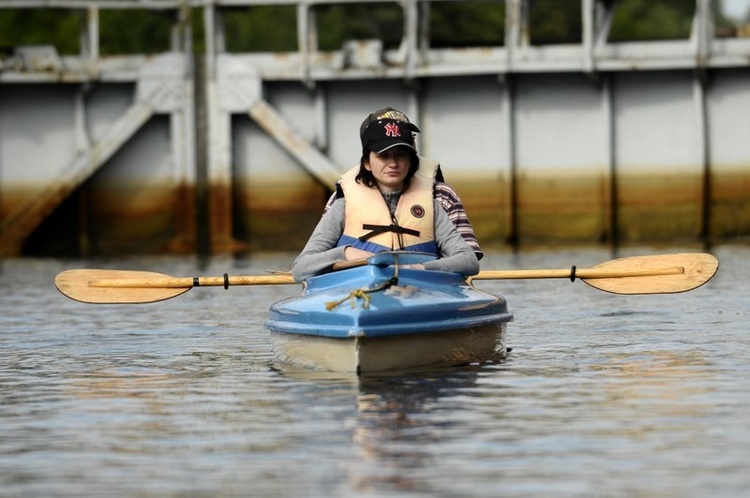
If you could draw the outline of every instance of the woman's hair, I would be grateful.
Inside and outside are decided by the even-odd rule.
[[[376,182],[372,172],[365,168],[365,164],[369,161],[370,151],[368,148],[364,148],[360,163],[359,171],[355,179],[356,182],[361,183],[369,187],[376,187]],[[410,165],[409,170],[404,180],[404,187],[408,187],[411,179],[417,171],[419,167],[419,158],[416,151],[408,147],[402,147],[408,151],[410,160]]]

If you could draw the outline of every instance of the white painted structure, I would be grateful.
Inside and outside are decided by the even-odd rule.
[[[188,186],[198,193],[199,224],[196,230],[194,212],[183,204],[175,207],[184,217],[166,220],[152,231],[170,228],[188,249],[195,246],[195,231],[210,231],[212,251],[228,251],[238,246],[296,248],[306,237],[335,178],[359,160],[358,126],[365,114],[388,104],[402,109],[421,127],[420,152],[441,161],[447,178],[460,191],[481,241],[488,243],[695,241],[726,240],[750,234],[750,38],[716,38],[709,0],[696,0],[691,35],[683,40],[611,43],[607,38],[619,1],[581,0],[581,44],[535,46],[530,43],[526,0],[487,1],[505,8],[504,43],[497,47],[431,48],[429,34],[429,9],[443,0],[369,0],[365,3],[390,3],[403,8],[403,39],[399,48],[386,51],[378,40],[349,41],[336,52],[321,52],[317,46],[316,7],[365,2],[351,0],[0,0],[0,9],[69,8],[83,13],[81,54],[60,57],[54,47],[16,47],[12,55],[0,60],[0,218],[4,254],[19,254],[27,238],[74,192],[90,189],[93,193],[78,202],[89,217],[106,226],[108,213],[97,214],[96,192],[124,188],[123,199],[134,199],[133,211],[151,212],[136,198],[143,184]],[[159,10],[174,15],[171,51],[155,55],[100,56],[98,12],[115,8]],[[288,53],[228,53],[223,20],[228,9],[262,6],[297,8],[298,50]],[[195,70],[189,18],[202,10],[207,54]],[[277,214],[291,208],[297,236],[279,241],[289,229],[286,221],[264,226],[270,210]],[[113,251],[113,247],[92,242],[92,253]],[[89,238],[104,237],[88,224]]]

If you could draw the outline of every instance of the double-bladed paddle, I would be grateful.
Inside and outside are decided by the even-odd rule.
[[[562,278],[579,279],[596,288],[616,294],[652,294],[685,292],[699,287],[711,279],[718,269],[718,261],[713,255],[702,253],[681,253],[675,254],[636,256],[616,259],[589,268],[554,270],[504,270],[482,271],[468,280],[537,279]],[[267,285],[290,284],[296,283],[291,275],[243,276],[201,277],[185,277],[177,278],[154,272],[113,270],[74,269],[61,272],[55,278],[55,286],[68,298],[87,303],[116,304],[150,303],[165,300],[181,295],[194,287],[207,286]],[[361,262],[379,265],[388,264],[387,258],[381,253]],[[401,264],[413,263],[410,258],[402,257]]]

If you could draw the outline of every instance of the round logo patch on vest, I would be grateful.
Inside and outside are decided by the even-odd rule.
[[[425,209],[420,205],[416,204],[411,207],[410,211],[412,215],[416,218],[420,218],[424,217],[425,213]]]

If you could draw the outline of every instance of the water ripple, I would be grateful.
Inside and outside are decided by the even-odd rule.
[[[508,332],[512,353],[506,361],[452,369],[366,377],[301,370],[275,363],[263,322],[269,304],[298,290],[295,286],[195,289],[177,299],[149,305],[90,306],[64,299],[51,285],[53,276],[65,268],[89,266],[152,270],[180,276],[199,274],[260,274],[267,268],[288,268],[292,255],[263,255],[248,259],[138,258],[92,262],[20,259],[2,262],[0,280],[0,482],[5,496],[341,496],[414,497],[579,496],[741,497],[750,487],[745,465],[750,459],[750,339],[747,334],[750,248],[723,247],[716,250],[723,265],[716,279],[694,292],[667,296],[613,296],[570,281],[486,281],[480,287],[505,295],[516,317]],[[610,258],[607,252],[582,250],[516,255],[491,253],[482,264],[486,268],[551,268],[595,264]]]

